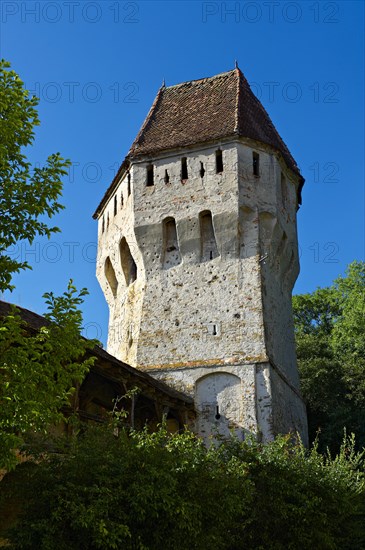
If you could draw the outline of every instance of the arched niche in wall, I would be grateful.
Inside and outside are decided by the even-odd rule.
[[[282,282],[284,290],[289,290],[291,293],[296,280],[299,273],[299,265],[296,254],[292,248],[288,254],[288,261]]]
[[[211,212],[207,210],[200,213],[199,216],[200,231],[201,243],[201,261],[208,261],[213,259],[219,256],[218,251],[215,235]]]
[[[259,225],[260,241],[262,249],[262,253],[267,254],[270,250],[273,244],[273,238],[277,233],[277,219],[272,213],[268,212],[260,212],[259,217]]]
[[[137,267],[133,257],[131,253],[130,248],[124,236],[120,242],[119,246],[121,266],[125,279],[127,285],[131,284],[136,280],[137,276]]]
[[[104,268],[105,276],[114,297],[116,297],[117,293],[118,283],[113,266],[109,257],[107,257],[105,263]]]
[[[283,269],[286,262],[286,258],[288,250],[289,239],[280,222],[274,215],[268,212],[262,212],[259,214],[260,234],[260,238],[262,254],[266,256],[265,263],[275,270],[276,274],[279,275]]]
[[[224,437],[229,437],[232,429],[239,439],[243,439],[243,430],[242,426],[243,422],[242,382],[238,376],[225,372],[217,372],[205,376],[197,380],[195,391],[195,404],[198,415],[197,418],[197,425],[198,432],[208,443],[210,437],[218,434]]]
[[[181,257],[178,240],[175,218],[169,217],[163,220],[163,240],[162,261],[163,267],[167,269],[177,265],[181,263]]]
[[[258,252],[258,231],[257,212],[251,208],[246,206],[241,206],[239,212],[239,232],[240,254],[240,258],[247,258],[256,255]]]

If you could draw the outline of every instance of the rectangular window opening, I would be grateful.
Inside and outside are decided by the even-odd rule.
[[[259,176],[260,176],[259,156],[259,154],[255,152],[252,153],[253,163],[253,175],[258,177]]]
[[[149,165],[148,167],[147,165],[147,186],[153,186],[154,184],[154,172],[153,165]]]
[[[181,180],[187,180],[188,178],[187,160],[186,156],[181,159]]]
[[[167,169],[165,169],[164,183],[167,184],[170,182],[169,174],[168,173]]]
[[[130,173],[128,173],[127,182],[128,186],[127,191],[127,196],[129,197],[131,193],[131,178]]]
[[[114,198],[114,217],[117,213],[117,195],[115,195]]]
[[[223,172],[223,157],[222,152],[219,148],[216,152],[216,173],[219,174]]]

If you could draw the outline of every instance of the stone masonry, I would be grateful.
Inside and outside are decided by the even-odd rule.
[[[307,442],[306,411],[299,392],[291,303],[291,292],[299,270],[296,219],[303,181],[296,164],[263,107],[253,94],[240,70],[236,69],[214,77],[161,88],[131,149],[94,215],[98,220],[98,246],[97,275],[110,309],[108,351],[122,361],[149,372],[153,376],[194,397],[197,416],[193,428],[206,440],[216,432],[226,436],[232,431],[241,439],[251,432],[266,441],[278,434],[297,430]]]

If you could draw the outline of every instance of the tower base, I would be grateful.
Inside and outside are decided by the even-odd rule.
[[[269,362],[236,365],[189,367],[169,369],[148,369],[149,374],[175,388],[192,396],[195,402],[196,418],[191,428],[208,443],[218,437],[229,437],[232,433],[242,441],[250,434],[265,442],[272,441],[277,434],[298,433],[304,445],[308,445],[306,408],[298,390],[288,381],[279,368]]]

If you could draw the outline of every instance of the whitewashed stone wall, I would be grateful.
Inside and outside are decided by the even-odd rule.
[[[146,158],[132,165],[129,175],[125,174],[116,191],[117,206],[113,195],[99,221],[99,243],[97,275],[110,308],[108,351],[120,359],[140,368],[195,396],[198,414],[195,428],[207,439],[214,429],[225,435],[232,427],[241,438],[247,432],[262,433],[266,440],[282,426],[296,428],[303,410],[299,404],[288,423],[273,420],[275,397],[273,393],[286,378],[294,389],[298,387],[291,305],[291,291],[298,272],[296,221],[297,179],[267,146],[242,140],[176,152],[152,159]],[[127,242],[137,273],[135,281],[127,281],[124,254],[120,246],[122,238]],[[283,373],[282,381],[273,383],[270,367],[265,376],[258,376],[255,365],[269,364],[270,360]],[[252,152],[259,153],[259,177],[252,174]],[[219,147],[223,154],[223,172],[216,174],[216,152]],[[188,178],[181,179],[181,157],[187,160]],[[153,165],[153,185],[147,185],[147,170]],[[292,403],[300,397],[291,398],[280,389],[279,393]],[[266,375],[268,380],[267,397],[262,392]],[[217,406],[222,412],[212,414]],[[123,193],[123,208],[120,199]]]

